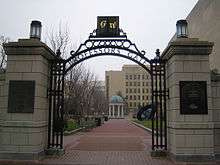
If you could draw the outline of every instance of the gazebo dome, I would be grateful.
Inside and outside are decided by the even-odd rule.
[[[122,97],[118,96],[119,95],[115,95],[111,97],[110,102],[111,103],[123,103],[123,101]]]

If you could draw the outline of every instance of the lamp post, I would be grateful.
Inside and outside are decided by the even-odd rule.
[[[188,24],[186,20],[178,20],[176,24],[176,28],[177,32],[176,30],[177,36],[177,38],[188,38]]]
[[[30,38],[35,38],[40,40],[41,38],[41,32],[42,26],[40,21],[37,21],[35,20],[31,22],[30,31]]]

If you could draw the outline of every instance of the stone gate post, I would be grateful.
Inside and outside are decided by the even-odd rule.
[[[0,108],[1,117],[0,122],[0,159],[24,159],[28,160],[39,159],[44,155],[44,151],[47,146],[47,137],[48,115],[48,100],[47,96],[49,68],[49,60],[55,58],[55,54],[43,43],[38,39],[31,38],[33,39],[19,39],[18,42],[11,42],[4,45],[5,50],[8,57],[6,74],[3,94],[1,98],[2,102]]]
[[[167,86],[169,90],[169,97],[167,105],[168,137],[168,150],[170,154],[175,160],[184,161],[199,161],[214,159],[214,146],[213,141],[214,137],[212,99],[210,74],[209,59],[209,55],[212,51],[213,43],[205,41],[199,41],[198,39],[184,38],[179,38],[170,43],[163,53],[161,58],[167,59]]]

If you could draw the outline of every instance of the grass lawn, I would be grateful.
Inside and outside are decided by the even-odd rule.
[[[134,120],[133,121],[146,127],[150,129],[152,129],[152,121],[150,120],[146,120],[140,121],[136,119]],[[154,121],[154,128],[156,128],[156,121]],[[158,128],[160,128],[160,121],[158,121]],[[164,126],[164,120],[162,124],[163,124],[163,128]]]
[[[150,129],[152,129],[152,121],[150,120],[146,120],[140,121],[136,119],[136,120],[133,121],[144,126]]]

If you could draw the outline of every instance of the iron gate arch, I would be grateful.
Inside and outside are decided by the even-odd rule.
[[[82,62],[88,59],[99,56],[104,56],[108,55],[122,57],[130,60],[136,63],[146,70],[150,74],[151,78],[151,94],[152,108],[155,112],[155,116],[152,120],[152,150],[167,150],[167,136],[166,113],[166,99],[167,95],[166,84],[166,72],[165,67],[166,61],[160,58],[160,53],[158,49],[156,52],[156,57],[153,59],[148,59],[145,55],[145,51],[140,51],[135,44],[128,40],[126,34],[123,34],[122,37],[112,38],[98,38],[92,33],[89,38],[82,44],[79,47],[75,52],[71,50],[70,55],[71,55],[68,59],[64,59],[60,58],[60,54],[59,50],[57,53],[58,59],[50,61],[50,83],[48,92],[49,100],[49,111],[48,134],[48,149],[52,148],[59,149],[63,148],[64,115],[64,94],[65,76],[73,67]]]

